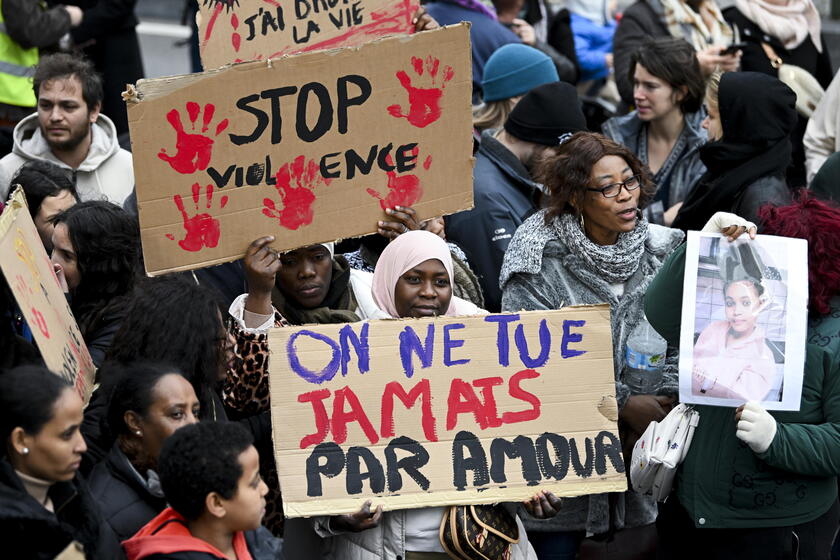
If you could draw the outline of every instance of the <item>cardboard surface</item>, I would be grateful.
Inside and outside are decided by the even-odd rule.
[[[396,205],[413,206],[422,219],[472,208],[471,63],[468,25],[462,25],[377,41],[361,47],[299,55],[267,62],[246,63],[200,74],[140,81],[128,108],[145,264],[149,274],[191,269],[241,258],[250,242],[263,235],[275,235],[274,249],[283,250],[374,232],[384,208]]]
[[[228,63],[267,59],[295,53],[358,45],[386,35],[407,34],[413,31],[412,16],[419,6],[419,0],[295,0],[282,3],[276,0],[203,0],[199,5],[199,42],[201,59],[205,69],[217,68]]]
[[[453,504],[489,503],[526,500],[541,488],[565,497],[627,489],[617,427],[609,306],[573,307],[558,311],[414,320],[393,320],[273,329],[269,334],[271,406],[276,461],[283,490],[284,514],[289,517],[356,512],[367,498],[389,510]]]
[[[39,350],[48,368],[71,382],[86,404],[92,391],[95,368],[80,332],[28,210],[23,192],[19,187],[9,200],[9,204],[0,216],[0,267],[27,322],[30,326]]]

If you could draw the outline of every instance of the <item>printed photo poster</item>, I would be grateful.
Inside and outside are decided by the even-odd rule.
[[[31,328],[35,341],[47,367],[73,384],[80,397],[87,403],[94,384],[95,368],[80,331],[29,212],[22,188],[16,188],[0,218],[0,268],[24,317]]]
[[[808,292],[807,241],[759,234],[753,242],[746,235],[731,243],[721,234],[688,232],[680,349],[680,401],[688,403],[735,407],[754,400],[769,410],[799,410],[804,370]]]
[[[271,411],[276,462],[283,492],[284,513],[288,518],[356,512],[367,498],[387,510],[461,504],[477,504],[527,500],[540,488],[562,497],[627,490],[627,480],[618,433],[609,306],[572,307],[557,311],[509,313],[494,315],[375,321],[271,329],[269,336]]]
[[[413,30],[412,17],[421,4],[418,0],[199,0],[199,54],[205,69],[217,68],[230,63],[269,59],[298,53],[360,45],[387,35],[410,34]]]
[[[357,47],[302,54],[269,61],[244,63],[202,73],[140,81],[127,100],[144,262],[148,273],[154,275],[179,270],[188,270],[240,259],[253,239],[274,235],[273,250],[282,251],[376,232],[377,222],[385,218],[384,209],[411,205],[422,219],[441,216],[472,208],[471,57],[468,23],[430,31],[383,39]]]

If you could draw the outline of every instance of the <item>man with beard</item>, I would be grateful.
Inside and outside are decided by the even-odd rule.
[[[474,209],[449,216],[446,221],[447,239],[456,243],[462,248],[477,275],[484,294],[485,308],[491,312],[500,312],[501,292],[499,285],[499,274],[507,247],[518,226],[539,208],[542,189],[531,176],[531,171],[544,151],[558,145],[572,134],[586,129],[586,122],[574,87],[561,81],[540,86],[530,91],[517,103],[505,123],[503,129],[484,131],[476,158],[474,173]]]
[[[115,127],[112,121],[100,112],[103,94],[102,82],[89,61],[77,56],[60,53],[42,58],[36,69],[33,80],[37,104],[36,113],[25,118],[14,128],[14,151],[0,160],[0,200],[5,200],[9,194],[11,179],[22,165],[33,160],[45,160],[68,170],[75,177],[77,193],[81,201],[105,199],[121,206],[134,189],[134,180],[131,154],[119,147]]]

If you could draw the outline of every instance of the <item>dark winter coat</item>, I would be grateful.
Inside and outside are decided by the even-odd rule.
[[[103,517],[121,542],[131,537],[166,507],[166,499],[153,495],[142,478],[116,444],[115,444],[104,461],[98,464],[93,470],[89,478],[89,485],[92,496],[99,504]]]
[[[54,513],[50,512],[29,495],[9,462],[0,459],[0,538],[3,545],[3,557],[19,560],[52,559],[74,541],[83,545],[87,560],[117,560],[124,557],[118,541],[108,524],[103,523],[97,506],[85,485],[78,477],[68,482],[58,482],[51,487],[49,494],[54,506]]]
[[[540,192],[540,186],[531,180],[529,173],[521,161],[493,136],[494,131],[484,131],[477,156],[473,174],[474,182],[474,209],[447,217],[446,223],[447,237],[462,248],[478,278],[485,298],[485,309],[491,312],[499,312],[501,303],[501,291],[499,287],[499,275],[508,245],[516,230],[522,222],[537,210]]]

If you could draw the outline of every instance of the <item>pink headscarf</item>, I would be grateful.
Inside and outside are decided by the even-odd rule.
[[[395,304],[395,288],[398,280],[406,271],[430,259],[437,259],[443,264],[449,276],[450,282],[454,286],[453,266],[449,249],[445,241],[438,236],[430,232],[421,230],[415,230],[400,235],[385,248],[378,260],[374,272],[372,284],[372,292],[375,304],[390,316],[394,318],[399,317]],[[445,315],[457,315],[454,294]]]

